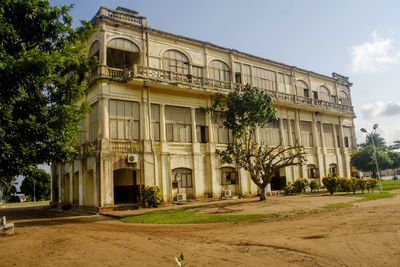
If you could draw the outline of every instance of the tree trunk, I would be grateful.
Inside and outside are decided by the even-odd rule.
[[[260,197],[260,201],[265,201],[266,199],[266,186],[262,186],[261,188]]]

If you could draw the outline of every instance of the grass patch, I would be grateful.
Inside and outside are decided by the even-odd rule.
[[[163,211],[138,215],[130,216],[122,218],[121,221],[128,223],[138,223],[161,224],[187,224],[206,223],[229,222],[233,222],[250,221],[278,217],[278,214],[270,214],[266,215],[258,214],[243,215],[221,214],[196,214],[193,210],[183,209],[174,209],[176,210]]]
[[[0,204],[1,207],[5,207],[9,208],[11,207],[28,206],[34,206],[45,205],[49,205],[49,201],[47,200],[48,201],[44,201],[28,202],[24,202],[10,203],[6,203]]]
[[[386,181],[382,181],[382,189],[385,190],[391,190],[400,189],[400,180],[384,180]],[[376,188],[379,189],[379,183],[378,181]]]
[[[343,208],[350,207],[352,206],[352,202],[341,202],[337,203],[334,203],[326,205],[324,208],[331,209],[338,209]]]
[[[358,201],[368,201],[387,198],[392,198],[396,195],[395,194],[388,192],[377,192],[373,193],[363,193],[365,194],[360,193],[349,195],[350,196],[357,196],[362,197],[364,198]]]

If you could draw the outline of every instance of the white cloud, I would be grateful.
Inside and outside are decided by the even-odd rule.
[[[361,113],[362,113],[364,118],[368,120],[373,118],[385,116],[395,116],[400,115],[400,103],[398,102],[394,102],[390,101],[386,103],[385,103],[381,101],[376,101],[376,102],[364,105],[362,108]]]
[[[388,65],[400,64],[400,51],[396,51],[396,50],[393,44],[394,43],[393,39],[389,38],[381,38],[375,30],[371,35],[372,37],[372,41],[357,45],[350,48],[351,58],[350,70],[353,72],[365,73],[366,72],[375,72],[380,70]]]

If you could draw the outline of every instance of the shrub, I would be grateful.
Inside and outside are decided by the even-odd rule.
[[[296,193],[293,184],[287,184],[289,185],[285,186],[284,190],[284,194],[287,195],[294,195],[292,194]]]
[[[352,188],[350,188],[354,195],[359,188],[359,186],[358,182],[359,178],[351,177],[353,178],[349,178],[350,180],[350,187]]]
[[[327,189],[328,191],[331,195],[337,191],[338,185],[338,179],[335,174],[331,174],[323,178],[323,183]]]
[[[154,208],[159,206],[161,200],[161,196],[159,187],[155,186],[147,186],[144,188],[143,195],[143,202],[145,206],[146,207],[151,208],[155,207]]]
[[[19,197],[15,195],[11,195],[8,200],[9,203],[16,203],[20,202],[20,198]]]
[[[315,192],[317,191],[319,187],[318,183],[314,180],[310,182],[309,186],[311,190],[311,192]]]
[[[305,192],[306,189],[308,185],[308,180],[304,178],[298,178],[293,184],[293,185],[295,192],[296,193],[300,193]]]
[[[377,181],[376,179],[372,178],[368,179],[366,181],[366,188],[368,191],[369,193],[370,191],[374,192],[374,188],[376,187]]]
[[[357,183],[356,181],[358,189],[361,190],[364,195],[364,192],[367,187],[367,183],[365,179],[361,178],[357,178]]]

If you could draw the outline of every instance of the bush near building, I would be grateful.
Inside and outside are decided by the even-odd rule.
[[[363,194],[366,189],[369,192],[373,192],[377,184],[377,180],[372,178],[368,179],[359,178],[355,178],[337,177],[336,174],[331,174],[323,178],[323,183],[331,195],[337,192],[345,192],[349,194],[351,192],[355,193],[360,190],[361,190]]]

